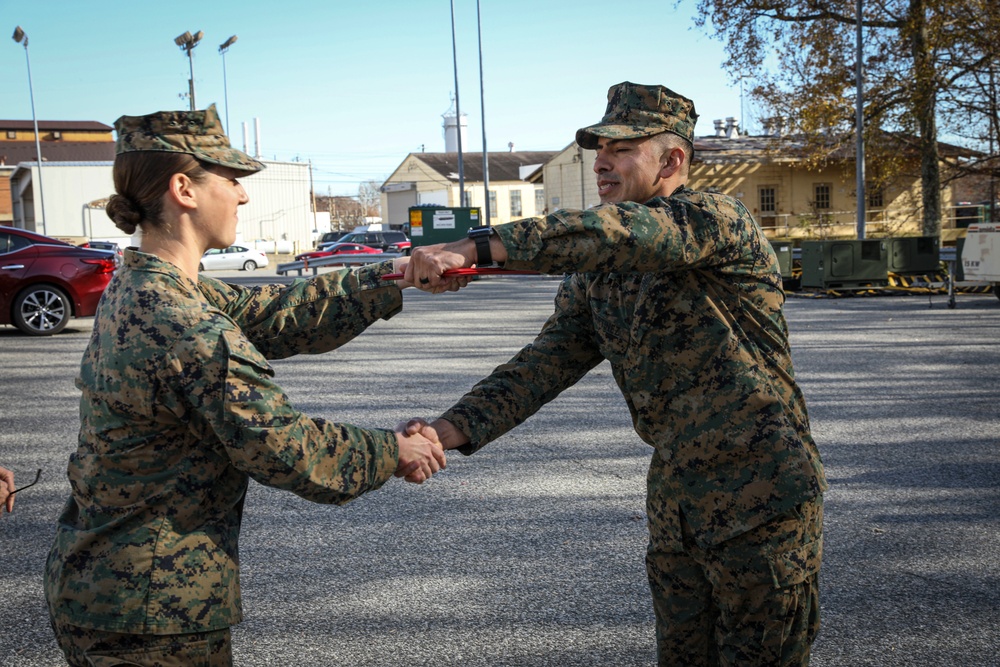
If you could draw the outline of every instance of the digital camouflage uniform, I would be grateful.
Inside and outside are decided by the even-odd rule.
[[[636,432],[654,449],[648,476],[647,512],[650,537],[647,566],[657,619],[658,656],[661,665],[763,665],[806,664],[812,639],[818,630],[817,578],[821,556],[822,493],[826,487],[822,464],[810,432],[804,397],[795,383],[782,307],[784,299],[776,256],[751,214],[734,198],[681,188],[670,196],[579,211],[560,210],[543,218],[523,220],[494,227],[508,254],[505,268],[569,275],[558,289],[554,312],[534,341],[478,384],[443,416],[471,439],[460,451],[470,454],[521,423],[607,358],[628,405]],[[622,97],[612,89],[609,116]]]
[[[102,298],[76,384],[82,392],[80,442],[67,467],[72,494],[60,518],[45,572],[46,597],[57,638],[71,664],[192,666],[230,665],[229,626],[241,620],[238,543],[242,509],[249,478],[320,503],[344,503],[387,482],[397,468],[398,448],[394,433],[312,418],[295,409],[274,379],[268,360],[329,351],[348,341],[378,319],[391,317],[402,308],[400,289],[379,277],[393,271],[392,262],[333,272],[287,285],[244,288],[203,277],[194,282],[174,265],[130,248]],[[119,153],[181,146],[194,155],[250,174],[263,166],[228,146],[213,107],[204,112],[172,112],[118,119]]]
[[[346,342],[376,320],[394,315],[401,307],[400,289],[378,278],[393,269],[391,263],[334,272],[286,286],[239,288],[202,276],[196,284],[171,264],[131,249],[103,297],[76,385],[82,390],[80,439],[67,470],[73,494],[58,522],[56,540],[47,563],[46,590],[51,613],[56,624],[135,634],[176,634],[222,629],[241,620],[237,545],[243,501],[249,478],[320,503],[344,503],[387,482],[397,466],[397,445],[393,431],[366,429],[307,416],[296,410],[274,380],[268,359],[328,351]]]

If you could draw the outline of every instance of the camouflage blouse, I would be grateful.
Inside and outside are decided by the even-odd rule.
[[[471,438],[463,453],[471,453],[517,426],[604,360],[609,360],[639,436],[656,449],[649,475],[649,511],[655,539],[680,543],[679,518],[682,512],[700,543],[714,544],[745,531],[819,494],[826,486],[820,456],[811,436],[805,402],[795,381],[782,307],[784,298],[777,258],[756,222],[740,202],[729,197],[681,189],[669,197],[656,198],[644,205],[629,203],[602,206],[586,211],[558,211],[546,217],[518,221],[495,228],[508,253],[506,268],[536,270],[551,274],[570,273],[558,290],[554,312],[534,341],[480,382],[443,416]]]
[[[392,431],[359,428],[310,417],[295,409],[275,380],[267,359],[331,350],[349,340],[379,318],[390,317],[402,308],[399,288],[378,278],[392,269],[391,263],[340,271],[286,285],[240,288],[202,276],[197,283],[157,257],[130,250],[102,299],[76,384],[82,392],[80,442],[67,467],[72,494],[58,521],[56,539],[48,559],[45,584],[51,615],[62,623],[117,632],[165,635],[223,628],[241,620],[238,543],[242,506],[249,478],[320,503],[344,503],[387,482],[397,465],[397,445]]]

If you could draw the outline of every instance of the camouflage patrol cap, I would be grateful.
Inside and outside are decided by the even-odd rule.
[[[597,149],[599,137],[614,139],[625,139],[645,137],[666,132],[671,132],[693,143],[695,125],[698,115],[695,111],[693,101],[663,86],[634,84],[630,82],[624,82],[609,88],[606,113],[599,123],[577,130],[576,141],[579,146],[589,149]]]
[[[189,154],[202,161],[254,174],[266,167],[263,163],[232,147],[223,130],[215,105],[213,104],[203,111],[163,111],[141,116],[123,116],[116,120],[114,126],[117,132],[116,155],[132,152],[151,151]]]

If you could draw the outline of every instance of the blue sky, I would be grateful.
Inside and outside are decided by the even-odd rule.
[[[223,61],[217,49],[233,33],[239,37],[225,57],[230,135],[242,147],[242,122],[249,123],[252,152],[254,118],[261,119],[261,152],[266,159],[312,161],[317,194],[356,195],[359,181],[386,178],[409,152],[445,150],[441,115],[449,108],[454,88],[450,0],[349,0],[260,2],[256,0],[175,0],[169,4],[118,0],[0,0],[0,119],[31,119],[24,48],[9,38],[18,24],[27,32],[36,111],[39,120],[95,120],[111,125],[119,115],[187,108],[188,58],[172,41],[186,31],[204,31],[203,41],[193,50],[196,99],[199,109],[214,101],[225,119]],[[487,149],[504,151],[511,141],[517,150],[558,150],[571,142],[577,128],[597,121],[603,113],[608,86],[621,81],[664,84],[694,99],[700,115],[698,135],[711,134],[713,119],[740,115],[740,87],[723,68],[723,45],[694,28],[694,0],[620,0],[481,0]],[[482,132],[475,0],[455,0],[460,107],[468,117],[467,151],[481,151]]]

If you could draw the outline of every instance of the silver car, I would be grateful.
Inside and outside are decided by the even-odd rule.
[[[254,249],[234,245],[224,249],[210,249],[203,255],[199,267],[199,271],[233,269],[251,271],[268,265],[268,259],[264,252]]]

